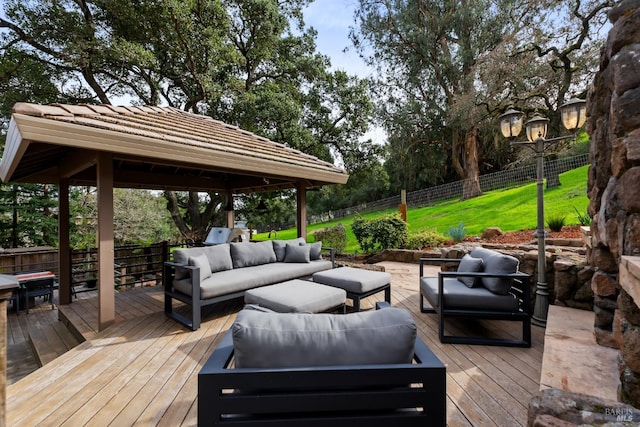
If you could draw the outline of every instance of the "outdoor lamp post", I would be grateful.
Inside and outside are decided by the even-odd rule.
[[[538,277],[532,323],[538,326],[546,326],[549,303],[549,296],[548,285],[546,281],[546,264],[545,241],[546,233],[544,227],[544,171],[543,167],[544,151],[545,144],[575,137],[576,134],[546,139],[547,129],[549,120],[537,114],[525,124],[528,141],[512,142],[514,144],[530,146],[536,154],[537,166],[537,228],[534,234],[538,241]],[[574,99],[560,106],[562,123],[567,130],[574,132],[585,124],[586,118],[586,100]],[[509,109],[499,117],[501,132],[505,138],[515,138],[521,133],[524,113],[513,109]]]

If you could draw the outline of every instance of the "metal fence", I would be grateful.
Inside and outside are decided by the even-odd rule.
[[[507,188],[535,181],[536,177],[536,164],[532,163],[519,167],[479,176],[481,191],[489,191]],[[419,207],[428,206],[440,201],[461,197],[463,193],[464,179],[407,193],[407,206],[412,207]],[[363,213],[387,209],[396,208],[401,202],[400,195],[390,197],[347,208],[309,216],[309,223],[316,223],[345,217],[357,213]],[[562,173],[588,164],[588,153],[575,156],[544,162],[544,172],[545,176]]]

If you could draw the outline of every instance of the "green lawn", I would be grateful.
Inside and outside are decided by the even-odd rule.
[[[479,235],[485,228],[493,226],[499,227],[504,231],[532,230],[536,228],[537,220],[536,215],[537,209],[536,184],[532,183],[520,187],[488,192],[479,197],[463,201],[457,200],[444,201],[432,206],[409,209],[407,215],[408,229],[411,234],[426,230],[434,229],[445,235],[450,227],[456,227],[463,222],[468,236]],[[579,224],[575,208],[584,215],[589,201],[586,193],[588,165],[559,175],[561,186],[544,191],[545,220],[553,216],[566,216],[565,225]],[[350,228],[354,215],[339,220],[309,225],[308,232],[343,223],[347,230],[347,246],[344,252],[353,253],[360,248]],[[296,237],[296,228],[277,232],[277,239],[288,239]],[[371,218],[386,214],[395,213],[395,209],[366,213],[362,216]],[[257,239],[266,240],[269,233],[261,233],[253,236]]]

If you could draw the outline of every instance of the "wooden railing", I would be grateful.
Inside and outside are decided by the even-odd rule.
[[[136,245],[116,246],[114,255],[116,267],[114,273],[114,284],[116,289],[123,290],[138,286],[162,284],[162,270],[164,261],[168,260],[170,248],[178,245],[171,245],[166,242],[160,242],[149,245]],[[54,248],[27,248],[9,249],[0,253],[0,273],[9,274],[30,271],[51,271],[58,276],[58,250]],[[75,292],[89,291],[95,288],[97,284],[97,248],[75,249],[71,250],[72,269],[71,280]]]

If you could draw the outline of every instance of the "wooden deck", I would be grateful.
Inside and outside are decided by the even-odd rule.
[[[212,352],[222,335],[231,325],[241,305],[239,301],[207,307],[200,330],[192,333],[163,315],[161,288],[147,288],[117,294],[116,305],[119,321],[106,330],[96,333],[96,301],[91,299],[76,301],[63,309],[64,316],[81,330],[89,339],[7,388],[7,422],[13,426],[36,425],[168,425],[195,425],[197,420],[197,372]],[[544,329],[533,327],[533,345],[531,349],[440,344],[437,335],[436,316],[419,313],[418,280],[418,266],[394,263],[382,263],[392,275],[392,304],[410,310],[417,324],[420,336],[447,367],[447,417],[449,426],[475,425],[513,426],[526,424],[528,403],[532,394],[538,392],[544,339]],[[494,333],[517,334],[517,325],[506,322],[488,322],[481,325]],[[377,295],[362,302],[364,309],[371,308]]]

